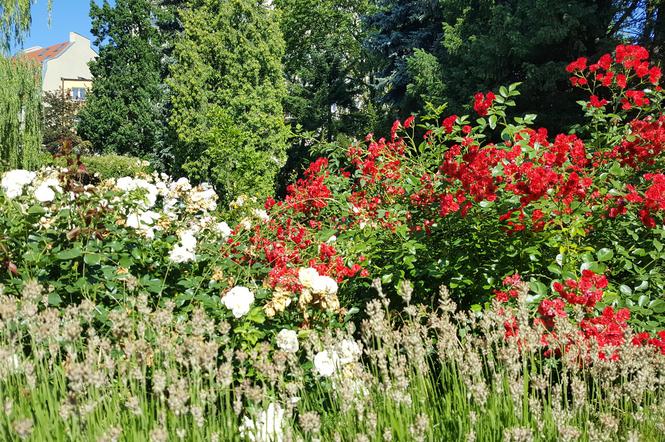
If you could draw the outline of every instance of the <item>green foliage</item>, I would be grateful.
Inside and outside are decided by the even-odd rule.
[[[29,31],[31,23],[31,6],[37,0],[0,0],[0,54],[6,52],[14,42],[21,43],[26,33]],[[50,12],[52,0],[48,0],[48,7]]]
[[[273,188],[275,175],[284,162],[287,132],[282,105],[286,93],[281,62],[284,52],[284,44],[279,28],[275,11],[255,1],[247,0],[193,0],[179,13],[184,29],[181,39],[176,43],[174,57],[178,61],[172,67],[168,83],[172,91],[172,113],[169,124],[179,139],[173,151],[177,168],[196,180],[205,180],[213,183],[224,199],[228,200],[240,194],[270,194]]]
[[[90,141],[96,152],[124,154],[157,160],[159,156],[165,134],[165,120],[162,66],[162,39],[159,28],[155,25],[157,4],[150,0],[118,0],[112,6],[107,0],[101,6],[91,2],[92,32],[96,39],[96,44],[100,45],[99,57],[91,63],[90,68],[94,78],[93,86],[85,107],[80,111],[78,131],[82,138]]]
[[[152,168],[147,162],[139,158],[112,154],[104,155],[82,155],[80,159],[89,174],[94,175],[98,175],[100,179],[117,178],[127,176],[136,176],[150,172]],[[44,166],[67,167],[67,159],[62,157],[56,157],[47,153],[42,153],[38,162],[40,166]]]
[[[341,133],[350,135],[372,129],[362,126],[370,91],[365,78],[371,69],[362,42],[366,33],[358,17],[366,13],[369,7],[367,0],[325,1],[305,0],[279,0],[274,3],[281,12],[281,26],[286,45],[284,68],[289,92],[285,102],[285,110],[293,123],[301,125],[304,130],[313,132],[322,139],[331,140]]]
[[[5,58],[0,56],[0,120],[0,169],[30,168],[35,166],[36,158],[41,148],[42,132],[41,114],[42,110],[41,99],[41,67],[32,62],[19,58]]]
[[[377,2],[382,8],[380,12],[369,16],[367,24],[376,30],[368,40],[369,47],[382,56],[385,62],[380,75],[384,78],[383,97],[402,117],[422,110],[425,103],[440,104],[446,102],[454,113],[463,113],[468,107],[470,98],[475,92],[495,89],[504,84],[522,81],[524,94],[519,106],[526,111],[539,114],[539,123],[552,130],[561,130],[578,121],[575,115],[575,96],[563,93],[571,88],[563,71],[566,62],[582,54],[592,56],[608,49],[616,41],[617,33],[608,33],[617,10],[612,2],[598,2],[587,0],[554,3],[546,0],[522,0],[513,2],[442,0],[432,2],[424,0],[396,1],[383,0]]]
[[[73,147],[79,147],[82,141],[76,130],[77,116],[84,102],[71,100],[69,90],[65,91],[61,89],[57,91],[46,91],[43,95],[43,126],[44,130],[43,139],[43,143],[46,148],[51,151],[57,151],[63,144],[65,140],[69,140]]]
[[[439,106],[446,102],[446,88],[442,78],[442,68],[435,56],[421,49],[415,49],[414,54],[407,59],[407,69],[412,75],[411,83],[407,85],[406,91],[409,96],[420,99],[420,107],[424,107],[426,103],[432,104],[434,106]]]
[[[377,9],[364,18],[368,33],[365,44],[369,50],[376,54],[379,60],[376,76],[379,99],[390,106],[390,116],[394,119],[395,115],[408,115],[414,111],[419,110],[418,105],[421,101],[421,96],[424,91],[417,90],[415,96],[409,95],[406,90],[413,77],[409,71],[408,58],[417,48],[430,53],[437,53],[442,35],[442,11],[438,1],[424,0],[374,0]],[[438,82],[442,79],[432,79],[428,81]],[[428,59],[428,64],[431,70],[431,64]],[[433,67],[435,71],[441,68]]]

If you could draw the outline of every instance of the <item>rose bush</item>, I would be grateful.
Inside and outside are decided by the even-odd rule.
[[[93,300],[101,324],[120,301],[145,293],[154,305],[172,300],[182,315],[201,305],[220,318],[229,321],[240,346],[251,346],[263,338],[276,338],[278,331],[344,325],[371,294],[370,281],[379,277],[387,293],[405,295],[406,280],[413,284],[404,302],[428,302],[444,283],[461,304],[479,311],[495,291],[502,291],[504,277],[519,274],[530,291],[528,298],[532,311],[558,311],[558,301],[583,296],[586,308],[629,308],[631,323],[639,330],[657,330],[665,324],[663,225],[665,182],[663,159],[665,133],[659,68],[650,64],[642,47],[621,46],[592,65],[582,58],[570,64],[571,83],[588,91],[589,99],[580,103],[590,122],[573,133],[550,136],[545,129],[535,127],[533,114],[509,118],[519,84],[475,95],[473,107],[478,116],[434,115],[395,123],[388,139],[370,136],[348,148],[321,148],[324,155],[313,162],[280,202],[269,197],[263,204],[250,197],[240,196],[227,208],[219,208],[212,187],[154,173],[96,181],[75,161],[64,168],[44,168],[38,172],[12,171],[3,175],[0,196],[0,261],[3,267],[0,282],[17,294],[28,280],[37,280],[49,288],[49,304],[58,305]],[[588,270],[607,278],[602,297],[564,293],[561,284],[582,279]]]

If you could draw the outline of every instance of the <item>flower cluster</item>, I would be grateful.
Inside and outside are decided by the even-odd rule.
[[[61,194],[63,191],[58,178],[59,172],[51,168],[47,168],[39,173],[23,170],[11,170],[3,174],[0,185],[6,197],[10,199],[15,199],[23,195],[26,188],[30,188],[34,200],[39,203],[50,203],[56,198],[56,194]]]
[[[495,94],[492,92],[488,92],[486,95],[481,92],[477,92],[474,97],[474,110],[481,116],[486,116],[490,107],[491,107],[493,103],[496,98]]]
[[[246,287],[240,286],[236,286],[227,292],[221,299],[223,304],[227,309],[231,310],[235,318],[239,318],[249,313],[251,306],[255,299],[253,292]]]
[[[354,340],[348,339],[344,339],[337,344],[331,349],[318,352],[314,357],[313,363],[315,373],[322,377],[330,377],[343,368],[348,365],[357,362],[362,353],[360,347]]]
[[[589,308],[593,308],[602,299],[603,291],[607,286],[608,282],[604,275],[598,275],[590,270],[583,270],[580,280],[568,279],[564,283],[556,282],[553,285],[554,290],[564,299],[571,304],[578,304]]]

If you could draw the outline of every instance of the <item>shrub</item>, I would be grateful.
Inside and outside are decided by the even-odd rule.
[[[150,165],[145,161],[135,157],[111,154],[105,155],[81,155],[80,160],[83,164],[90,175],[98,175],[100,179],[119,178],[126,176],[136,176],[141,174],[148,173],[152,170]],[[63,157],[55,157],[49,153],[43,152],[40,156],[39,162],[41,166],[63,167],[67,167],[67,158]]]
[[[587,320],[598,317],[595,308],[629,308],[631,324],[640,330],[656,330],[663,327],[663,217],[662,184],[663,124],[658,69],[649,65],[639,48],[619,46],[614,57],[608,55],[587,71],[579,60],[571,67],[576,84],[593,87],[590,100],[581,103],[591,120],[586,141],[574,134],[561,134],[551,139],[545,130],[531,127],[534,115],[507,121],[505,112],[518,92],[517,85],[474,97],[475,123],[467,116],[427,117],[418,128],[414,117],[396,123],[388,140],[368,136],[365,141],[315,160],[299,181],[290,186],[283,202],[268,198],[263,205],[248,197],[237,198],[222,218],[216,213],[217,198],[208,184],[192,189],[189,182],[155,174],[107,180],[95,186],[80,182],[74,171],[45,170],[27,180],[19,190],[6,183],[0,219],[6,247],[2,252],[6,267],[23,278],[29,276],[69,292],[63,304],[91,296],[106,309],[113,309],[125,282],[151,294],[153,304],[171,298],[184,313],[202,304],[233,323],[239,345],[250,346],[279,328],[296,324],[303,328],[335,328],[351,320],[369,292],[370,278],[379,278],[393,296],[410,280],[422,302],[430,303],[443,282],[461,304],[480,311],[506,278],[518,273],[530,290],[529,304],[534,316],[545,299],[554,302],[563,296],[560,285],[583,280],[588,272],[606,275],[603,295],[584,305]],[[20,280],[9,279],[7,286],[20,286]],[[602,85],[611,71],[613,82]],[[589,70],[594,77],[581,82]]]

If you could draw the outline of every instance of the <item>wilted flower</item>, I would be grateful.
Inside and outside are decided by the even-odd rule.
[[[299,348],[299,344],[297,334],[297,332],[293,330],[283,329],[277,334],[276,341],[278,348],[286,352],[292,353],[296,353]]]
[[[249,312],[251,305],[254,301],[254,294],[248,288],[241,286],[236,286],[226,293],[222,299],[222,303],[233,313],[234,317],[239,318],[243,316]]]

